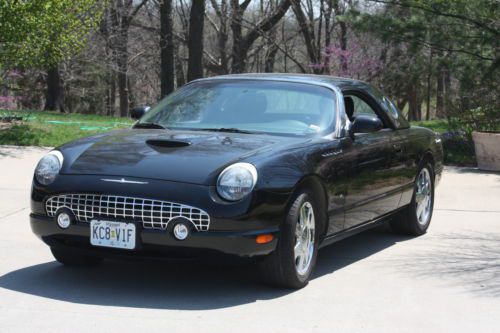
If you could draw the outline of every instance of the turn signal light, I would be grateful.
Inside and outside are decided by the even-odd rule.
[[[259,244],[265,244],[271,242],[273,239],[273,235],[269,234],[261,234],[256,237],[256,243]]]

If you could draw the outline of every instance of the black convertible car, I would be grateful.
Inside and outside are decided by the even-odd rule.
[[[194,81],[168,96],[151,109],[137,108],[133,114],[140,118],[131,128],[88,137],[58,147],[41,159],[36,168],[31,193],[31,229],[47,244],[58,261],[67,265],[97,264],[106,256],[164,257],[202,255],[220,253],[253,258],[267,281],[284,287],[299,288],[305,286],[311,276],[319,248],[387,220],[395,231],[418,236],[426,232],[432,216],[435,186],[441,176],[443,152],[438,134],[424,128],[412,127],[388,98],[368,84],[354,80],[325,76],[274,74],[248,74],[216,77]]]

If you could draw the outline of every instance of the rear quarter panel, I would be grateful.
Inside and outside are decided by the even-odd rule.
[[[443,151],[440,136],[431,130],[421,127],[413,126],[409,128],[397,130],[399,143],[403,146],[405,159],[404,167],[405,169],[402,174],[406,175],[405,184],[399,206],[401,207],[410,203],[413,191],[413,186],[418,169],[424,158],[430,158],[434,168],[436,179],[440,178],[443,168]]]

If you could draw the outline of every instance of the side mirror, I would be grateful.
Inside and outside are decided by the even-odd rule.
[[[360,115],[355,117],[355,119],[353,124],[351,128],[351,132],[352,134],[359,133],[369,133],[378,131],[382,129],[383,128],[383,124],[379,118],[373,116],[365,115]]]
[[[148,106],[139,106],[134,108],[133,108],[131,112],[131,118],[135,119],[139,119],[147,112],[152,108]]]

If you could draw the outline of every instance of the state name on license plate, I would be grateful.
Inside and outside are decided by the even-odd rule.
[[[90,239],[92,246],[98,246],[125,249],[134,249],[136,241],[136,228],[135,224],[131,223],[118,222],[108,221],[92,220],[90,224],[90,233],[91,231]]]

